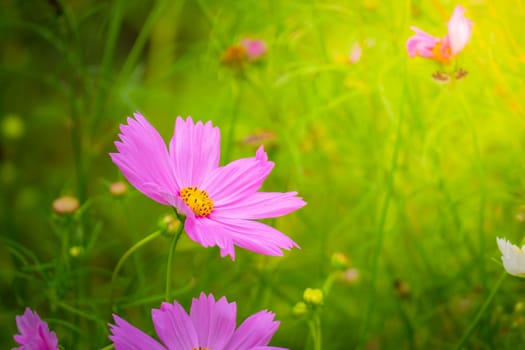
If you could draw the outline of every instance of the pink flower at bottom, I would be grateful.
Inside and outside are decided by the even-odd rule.
[[[46,322],[42,321],[37,313],[32,311],[30,308],[26,308],[23,315],[16,316],[17,327],[20,334],[14,335],[14,339],[20,346],[16,348],[12,350],[58,350],[58,340],[55,332],[50,331]]]
[[[269,161],[262,145],[253,157],[238,159],[224,166],[219,166],[220,148],[220,131],[209,122],[204,124],[200,121],[196,123],[189,117],[185,120],[179,116],[176,120],[174,134],[169,144],[169,151],[159,134],[140,113],[135,113],[134,118],[128,118],[128,124],[121,126],[120,141],[114,142],[119,153],[110,153],[111,158],[131,184],[143,193],[161,204],[174,206],[178,212],[186,216],[184,227],[189,237],[205,247],[218,246],[222,256],[230,255],[234,260],[234,245],[262,254],[276,256],[282,255],[282,249],[290,249],[298,246],[294,241],[279,231],[255,220],[282,216],[303,207],[306,203],[294,192],[258,192],[264,181],[274,167],[274,163]]]
[[[470,39],[472,32],[472,21],[464,16],[465,10],[462,6],[457,5],[450,19],[447,24],[448,28],[448,32],[446,36],[442,38],[435,37],[427,33],[416,27],[412,26],[411,28],[416,34],[409,38],[406,44],[407,51],[410,57],[418,56],[435,60],[444,63],[450,62],[454,57],[462,51]]]
[[[203,292],[198,299],[193,299],[189,315],[178,302],[170,303],[162,303],[160,309],[152,309],[152,318],[155,330],[160,342],[130,324],[119,316],[114,315],[115,324],[110,324],[110,339],[114,344],[116,350],[267,350],[286,350],[282,348],[272,347],[267,345],[278,328],[280,323],[274,320],[274,314],[267,311],[261,311],[249,317],[236,329],[236,302],[229,303],[224,296],[215,302],[214,295],[207,296]]]

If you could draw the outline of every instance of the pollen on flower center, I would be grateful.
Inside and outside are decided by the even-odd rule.
[[[451,51],[450,47],[442,47],[444,46],[442,42],[438,42],[433,48],[432,50],[433,56],[434,59],[439,62],[446,63],[450,61],[452,57]]]
[[[198,346],[200,347],[196,348],[192,348],[192,350],[211,350],[208,348]]]
[[[184,202],[192,209],[196,216],[204,217],[209,215],[213,211],[214,205],[213,201],[208,195],[206,191],[200,190],[196,187],[190,186],[181,189],[179,193]],[[208,350],[203,348],[202,350]]]

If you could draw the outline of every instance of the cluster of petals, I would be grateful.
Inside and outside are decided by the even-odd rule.
[[[525,244],[521,248],[511,243],[507,239],[501,238],[497,238],[497,243],[502,255],[501,259],[504,267],[507,272],[511,275],[519,277],[525,278]]]
[[[179,116],[176,120],[174,134],[169,143],[169,149],[155,128],[139,113],[135,113],[133,118],[127,118],[127,125],[121,125],[120,141],[115,142],[118,153],[109,154],[113,161],[120,169],[129,182],[140,191],[159,203],[175,207],[179,213],[185,215],[184,228],[191,239],[205,247],[218,246],[222,257],[228,255],[234,260],[234,245],[262,254],[276,256],[283,255],[282,250],[299,246],[287,236],[274,228],[255,220],[282,216],[298,209],[307,204],[294,192],[258,192],[264,181],[274,167],[274,163],[270,161],[262,145],[256,152],[255,156],[236,160],[224,166],[219,166],[220,150],[220,131],[210,123],[194,122],[190,116],[185,120]]]
[[[110,324],[111,334],[109,338],[114,344],[116,350],[193,350],[198,349],[221,350],[285,350],[281,348],[273,347],[267,345],[278,328],[280,323],[274,320],[274,314],[267,311],[261,311],[248,317],[236,330],[236,302],[229,303],[224,296],[216,301],[213,296],[202,293],[198,299],[193,299],[189,315],[178,302],[170,303],[162,303],[160,309],[152,309],[152,319],[156,333],[160,342],[145,333],[118,316],[114,315],[115,324]]]
[[[42,321],[38,314],[27,307],[23,315],[16,316],[16,322],[19,333],[14,335],[14,339],[20,346],[12,349],[15,350],[58,350],[58,340],[55,332],[50,331],[46,322]]]
[[[462,6],[457,5],[450,19],[447,24],[448,28],[448,33],[444,38],[435,37],[414,26],[410,27],[416,34],[409,38],[406,44],[407,51],[410,57],[418,56],[438,61],[444,63],[450,62],[456,55],[460,53],[470,40],[472,32],[472,21],[464,16],[465,10]]]

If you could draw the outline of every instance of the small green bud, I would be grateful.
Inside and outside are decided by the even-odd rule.
[[[1,122],[1,131],[3,136],[7,139],[11,140],[15,140],[20,139],[23,135],[25,131],[25,125],[22,119],[18,115],[14,114],[7,114]]]
[[[524,306],[523,302],[519,301],[521,302],[517,302],[514,306],[514,312],[517,313],[521,313],[523,311],[524,307]]]
[[[83,247],[79,246],[72,246],[71,248],[70,246],[69,253],[70,255],[75,258],[79,256],[83,253],[84,250]]]
[[[312,305],[318,306],[323,304],[323,291],[320,289],[307,288],[304,292],[303,294],[303,298],[306,303]]]
[[[331,261],[331,265],[336,269],[344,271],[345,270],[351,266],[351,264],[348,258],[344,253],[340,252],[336,252],[332,254]]]
[[[305,302],[300,301],[295,304],[292,310],[293,315],[298,316],[302,316],[308,313],[308,308]]]
[[[165,234],[170,235],[174,235],[177,231],[178,225],[180,225],[180,221],[175,217],[172,215],[168,214],[164,216],[159,220],[158,224],[160,228]]]

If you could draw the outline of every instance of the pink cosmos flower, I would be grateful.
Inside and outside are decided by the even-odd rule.
[[[413,26],[411,28],[416,34],[408,39],[406,46],[408,53],[410,57],[418,56],[435,60],[444,63],[450,62],[466,45],[470,39],[472,32],[472,21],[464,16],[465,10],[462,6],[458,5],[455,8],[451,18],[448,22],[448,32],[446,36],[442,38],[435,37]]]
[[[246,51],[247,56],[250,61],[254,61],[259,59],[266,54],[267,48],[265,42],[261,40],[257,39],[248,39],[246,38],[241,41],[241,45],[243,46]]]
[[[282,250],[298,247],[296,243],[278,230],[254,220],[282,216],[303,207],[306,203],[294,192],[258,192],[263,182],[274,167],[274,163],[270,162],[262,146],[256,152],[255,157],[239,159],[224,166],[219,166],[220,149],[220,131],[209,122],[204,124],[200,122],[194,123],[190,116],[185,120],[179,116],[176,120],[174,134],[167,149],[163,140],[159,134],[140,113],[135,113],[133,118],[127,118],[128,125],[121,125],[120,141],[115,142],[118,153],[109,154],[113,161],[121,170],[130,183],[143,193],[161,204],[174,206],[178,211],[186,216],[184,227],[190,238],[205,247],[218,246],[223,257],[229,255],[234,259],[234,245],[266,255],[281,256]]]
[[[280,321],[274,321],[274,314],[267,311],[261,311],[249,317],[236,329],[236,302],[229,303],[224,296],[216,301],[212,295],[207,296],[202,292],[199,299],[193,299],[189,315],[178,302],[170,303],[162,303],[160,309],[152,309],[152,318],[155,330],[160,342],[133,326],[118,316],[114,315],[115,324],[110,324],[111,334],[109,338],[114,344],[116,350],[222,350],[286,350],[282,348],[267,346],[273,335],[279,327]]]
[[[13,349],[14,350],[58,350],[58,341],[55,332],[50,332],[46,322],[42,321],[37,313],[32,311],[30,308],[26,308],[24,314],[16,317],[16,321],[19,334],[14,335],[14,340],[21,346]]]

